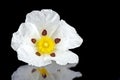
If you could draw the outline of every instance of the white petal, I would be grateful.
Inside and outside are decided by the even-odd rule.
[[[24,66],[22,66],[17,69],[12,75],[12,80],[39,80],[39,74],[36,72],[33,73],[31,72],[33,68],[34,70],[34,67],[26,65]]]
[[[40,13],[44,14],[45,17],[44,20],[45,18],[44,22],[45,20],[44,27],[47,31],[48,29],[48,35],[51,36],[52,36],[52,35],[56,30],[58,27],[60,22],[60,18],[59,14],[54,11],[50,9],[44,9],[40,11],[42,12]]]
[[[47,30],[48,34],[48,36],[52,37],[52,36],[55,32],[59,26],[59,24],[57,24],[53,23],[53,24],[46,25],[48,26],[45,28]]]
[[[40,13],[43,13],[45,17],[45,18],[46,23],[45,21],[46,24],[53,23],[58,23],[60,19],[59,15],[54,11],[49,9],[44,9],[40,11],[42,12]]]
[[[28,22],[34,24],[36,27],[40,32],[41,33],[43,29],[47,29],[48,30],[48,34],[50,34],[50,35],[56,30],[57,26],[58,25],[60,21],[60,17],[59,16],[55,11],[48,9],[44,9],[40,11],[33,11],[30,13],[28,13],[26,17],[26,21],[24,22]]]
[[[11,45],[13,49],[17,51],[18,55],[18,59],[29,64],[30,65],[34,65],[40,67],[40,66],[44,66],[51,63],[51,61],[46,60],[45,61],[43,57],[39,57],[36,55],[34,54],[36,53],[34,45],[31,41],[32,38],[38,39],[40,37],[39,34],[39,33],[34,26],[35,25],[33,25],[29,23],[25,23],[21,24],[21,25],[19,29],[16,33],[13,34],[12,42]]]
[[[26,19],[25,22],[28,22],[34,24],[37,28],[38,30],[42,29],[43,25],[45,22],[45,18],[44,14],[39,11],[33,11],[29,13],[26,15]]]
[[[57,64],[62,65],[66,65],[68,63],[78,63],[79,59],[77,55],[74,53],[70,51],[57,51],[55,52],[56,56],[55,57],[51,57],[52,60],[56,61]]]
[[[58,45],[57,43],[57,48],[63,50],[72,49],[78,47],[82,44],[83,40],[77,33],[75,29],[69,25],[63,20],[61,20],[59,28],[57,29],[53,36],[55,38],[61,38],[61,41]]]
[[[31,38],[38,38],[39,37],[39,33],[33,24],[27,23],[22,23],[19,28],[17,32],[13,33],[12,42],[11,40],[11,45],[14,50],[17,50],[20,46],[21,45],[24,43],[30,43],[31,45]]]
[[[35,55],[36,51],[33,46],[27,44],[27,46],[25,43],[23,46],[22,44],[18,50],[17,49],[18,55],[18,59],[29,64],[29,65],[33,65],[38,67],[45,66],[51,63],[51,61],[49,60],[45,60],[43,56],[37,56],[36,53]]]

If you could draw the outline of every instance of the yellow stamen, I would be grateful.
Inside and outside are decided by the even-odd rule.
[[[52,53],[55,49],[55,43],[53,39],[47,36],[42,36],[41,38],[36,41],[35,45],[37,50],[41,55],[44,54],[48,54],[48,55]]]

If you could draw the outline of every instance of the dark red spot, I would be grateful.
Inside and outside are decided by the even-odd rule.
[[[42,77],[45,78],[48,76],[45,74],[43,74]]]
[[[56,44],[60,42],[62,40],[59,38],[57,38],[54,40]]]
[[[38,52],[36,52],[37,57],[38,56],[40,56],[42,55]]]
[[[36,70],[37,69],[32,69],[31,73],[32,72],[33,74]]]
[[[42,35],[45,36],[47,35],[47,30],[44,29],[42,32]]]
[[[60,72],[62,70],[59,69],[56,71]]]
[[[55,57],[55,53],[51,53],[50,55],[51,57]]]
[[[34,39],[31,39],[32,43],[36,44],[34,43],[36,43],[36,39],[32,38]]]

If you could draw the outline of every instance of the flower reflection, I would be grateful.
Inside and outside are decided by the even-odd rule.
[[[14,72],[12,76],[12,80],[72,80],[77,77],[81,77],[83,75],[79,72],[76,72],[69,69],[70,68],[75,66],[77,64],[69,64],[64,66],[56,64],[54,61],[53,63],[44,67],[36,67],[28,65],[21,66]]]

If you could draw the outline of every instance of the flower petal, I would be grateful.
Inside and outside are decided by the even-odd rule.
[[[26,15],[26,18],[25,23],[31,23],[35,25],[38,30],[41,30],[43,26],[43,25],[45,22],[45,18],[44,14],[39,11],[33,11],[31,12]]]
[[[49,34],[51,35],[56,29],[58,24],[59,24],[60,20],[60,18],[58,14],[54,11],[49,9],[44,9],[40,11],[32,11],[32,12],[27,14],[25,22],[28,22],[34,24],[38,30],[38,31],[42,32],[42,30],[47,29]]]
[[[44,9],[40,11],[42,12],[40,13],[43,13],[45,17],[45,21],[44,25],[45,29],[49,30],[48,31],[48,35],[51,36],[52,36],[52,35],[56,30],[58,27],[60,22],[60,18],[59,14],[54,11],[50,9]]]
[[[48,36],[52,37],[52,36],[55,32],[59,26],[59,24],[58,24],[52,23],[54,24],[45,25],[48,27],[44,28],[48,31]]]
[[[77,33],[75,29],[69,25],[63,20],[61,20],[60,25],[56,31],[53,36],[55,38],[61,38],[61,42],[57,45],[57,48],[63,50],[72,49],[78,47],[82,44],[83,40]]]
[[[40,13],[43,13],[45,17],[45,22],[46,24],[51,23],[58,23],[60,19],[59,15],[54,11],[50,9],[44,9],[40,11],[42,12]]]
[[[12,80],[39,80],[39,74],[37,72],[31,73],[32,69],[34,69],[34,67],[26,65],[24,66],[20,66],[12,75]]]
[[[38,38],[39,36],[39,34],[37,30],[33,24],[27,23],[22,23],[19,28],[17,32],[13,33],[12,42],[11,40],[11,45],[14,50],[17,50],[20,46],[21,45],[24,43],[28,43],[31,44],[31,38]]]
[[[22,44],[18,50],[17,49],[18,55],[18,59],[27,63],[30,65],[33,65],[38,67],[45,66],[51,63],[51,61],[49,60],[45,60],[43,56],[38,56],[35,54],[36,52],[35,48],[33,48],[35,47],[28,44],[23,44],[23,46]]]
[[[68,63],[78,63],[79,59],[77,55],[74,53],[70,51],[56,51],[55,54],[56,52],[56,57],[51,57],[52,60],[56,61],[56,63],[62,65],[66,65]]]
[[[34,65],[39,67],[40,66],[44,66],[51,63],[51,61],[48,61],[43,58],[44,57],[39,57],[35,54],[36,52],[34,45],[31,41],[32,38],[36,38],[37,39],[40,37],[38,32],[34,26],[35,25],[33,25],[29,23],[25,23],[21,24],[21,25],[19,29],[16,33],[13,34],[13,36],[11,44],[12,48],[17,51],[18,55],[18,59],[27,63],[30,65]]]

